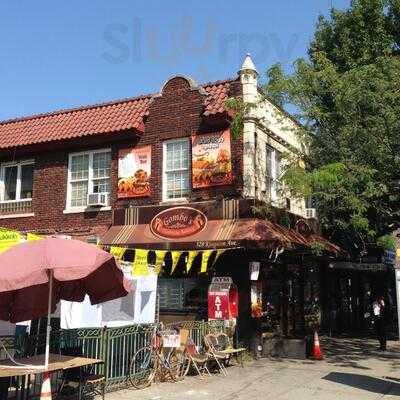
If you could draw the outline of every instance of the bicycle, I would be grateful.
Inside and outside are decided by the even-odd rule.
[[[148,386],[158,378],[163,381],[168,378],[175,382],[183,378],[187,373],[189,369],[189,362],[184,352],[174,347],[167,348],[163,346],[164,339],[173,332],[169,331],[165,331],[159,330],[156,326],[151,338],[150,344],[137,350],[132,359],[130,364],[129,375],[129,380],[132,386],[137,389],[142,389]]]

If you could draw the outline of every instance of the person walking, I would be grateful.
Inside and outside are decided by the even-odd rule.
[[[382,296],[378,296],[372,305],[373,311],[374,323],[376,332],[380,345],[379,351],[386,351],[386,340],[387,342],[386,333],[386,309],[385,302]]]

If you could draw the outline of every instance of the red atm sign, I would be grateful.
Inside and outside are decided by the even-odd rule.
[[[218,320],[229,320],[229,305],[228,292],[209,292],[208,297],[208,318]]]

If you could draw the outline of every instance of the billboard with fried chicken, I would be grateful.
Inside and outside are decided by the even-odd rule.
[[[118,157],[118,190],[117,194],[119,199],[120,198],[145,197],[150,195],[150,185],[149,181],[151,172],[151,146],[146,146],[144,147],[125,149],[120,149]]]
[[[225,131],[203,134],[199,134],[192,136],[192,182],[193,188],[201,188],[220,185],[227,185],[233,182],[231,155],[230,130],[223,130]]]

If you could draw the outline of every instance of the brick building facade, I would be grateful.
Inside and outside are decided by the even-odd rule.
[[[30,117],[0,123],[0,149],[1,160],[4,165],[22,160],[34,160],[33,195],[31,201],[3,200],[3,207],[0,206],[0,226],[42,234],[63,234],[85,238],[102,235],[112,223],[112,209],[122,207],[162,203],[161,193],[162,181],[162,140],[187,137],[197,133],[218,131],[229,126],[229,116],[223,108],[224,102],[229,96],[241,96],[241,87],[239,79],[234,79],[198,86],[189,79],[177,75],[166,82],[159,94],[141,97],[110,103]],[[94,149],[111,149],[110,196],[109,206],[101,209],[88,207],[84,210],[69,210],[66,203],[69,154]],[[152,145],[152,153],[151,196],[143,198],[117,200],[118,162],[118,150],[125,148],[130,148],[138,145]],[[242,162],[243,144],[240,138],[232,140],[232,160],[235,179],[234,185],[195,190],[190,192],[190,199],[212,199],[219,195],[238,196],[241,190]],[[120,128],[118,121],[112,120],[113,115],[107,116],[109,109],[120,108],[125,118],[129,120],[129,111],[125,105],[144,101],[147,107],[140,110],[141,125],[134,128],[128,125],[125,129],[113,130],[113,126]],[[99,115],[82,117],[82,114],[89,113],[94,109],[99,110],[106,125],[111,118],[111,123],[101,132],[85,132],[85,128],[95,129],[102,121]],[[75,135],[69,135],[63,123],[71,125],[71,119],[76,126],[77,131]],[[29,134],[36,129],[38,137]],[[7,137],[9,141],[2,140],[1,136]],[[41,132],[42,127],[48,134]],[[132,111],[137,112],[137,106]]]
[[[247,56],[236,78],[199,85],[189,78],[182,76],[171,77],[157,93],[108,103],[0,122],[0,227],[46,235],[60,234],[95,242],[100,239],[104,245],[120,245],[138,249],[189,251],[195,249],[228,249],[213,267],[213,273],[231,276],[239,287],[240,304],[239,319],[241,332],[248,337],[252,325],[250,296],[249,263],[255,261],[269,268],[285,250],[285,257],[278,259],[285,263],[300,265],[305,250],[313,241],[320,241],[326,250],[335,252],[337,248],[306,229],[307,238],[301,234],[297,220],[306,217],[305,200],[289,199],[278,183],[284,162],[282,155],[300,146],[296,136],[297,123],[288,115],[262,96],[258,83],[258,74],[251,59]],[[231,181],[195,188],[192,179],[193,137],[228,132]],[[121,150],[142,148],[151,146],[150,196],[118,198]],[[208,226],[187,238],[169,239],[153,234],[149,226],[159,213],[176,207],[198,213]],[[224,106],[227,98],[238,98],[254,105],[244,117],[242,133],[236,139],[229,130],[233,114]],[[290,217],[291,229],[263,219],[257,219],[252,213],[252,206],[261,202],[282,210]],[[278,298],[282,292],[277,285],[287,285],[287,276],[281,275],[274,291],[264,292],[265,300]],[[89,206],[87,197],[90,193],[107,195],[107,202],[101,206]],[[193,286],[186,286],[187,276],[175,276],[181,279],[182,299]],[[291,313],[295,329],[305,325],[297,320],[304,310]],[[282,313],[288,321],[289,310],[286,300],[282,300]],[[198,276],[192,276],[194,285],[198,284]],[[268,285],[275,280],[276,276],[267,279]],[[203,276],[202,289],[208,284]],[[168,156],[173,171],[168,170]],[[301,247],[301,254],[292,252]],[[278,265],[278,274],[285,270]],[[304,306],[304,299],[296,303]],[[226,166],[226,159],[220,163]],[[181,256],[180,263],[186,262]]]

